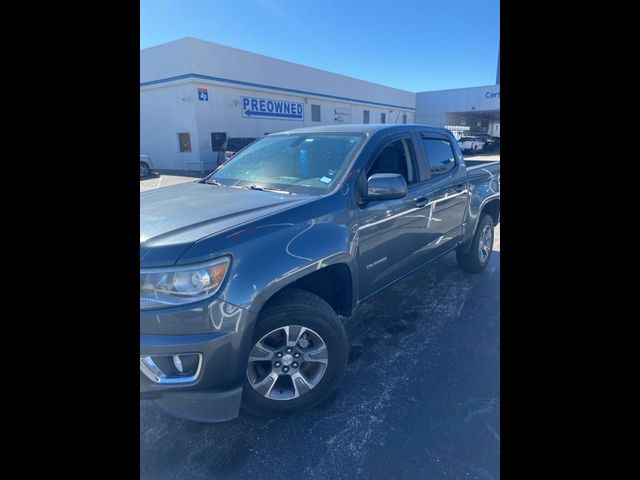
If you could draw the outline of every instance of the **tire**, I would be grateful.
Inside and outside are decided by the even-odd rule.
[[[460,248],[456,252],[456,257],[458,265],[463,271],[471,273],[481,273],[488,264],[491,258],[494,236],[494,224],[491,216],[485,213],[481,216],[474,236],[470,245]],[[481,239],[485,248],[481,251],[480,247]],[[486,238],[487,233],[490,233],[490,239]],[[486,258],[484,255],[486,252]]]
[[[151,172],[151,170],[149,166],[146,162],[140,162],[140,178],[144,178],[149,176]]]
[[[307,291],[295,289],[288,289],[277,295],[261,314],[256,324],[244,383],[242,409],[250,413],[262,416],[273,416],[295,412],[313,407],[329,396],[338,385],[346,369],[348,356],[348,341],[346,333],[336,313],[323,299]],[[300,338],[298,342],[287,347],[294,350],[288,354],[284,343],[285,327],[289,327],[290,342]],[[306,361],[304,357],[314,350],[320,353]],[[295,369],[296,359],[291,357],[298,353],[300,360]],[[265,353],[269,359],[255,361]],[[288,373],[283,372],[288,361]],[[304,383],[299,375],[304,375]],[[294,376],[298,386],[294,385]],[[322,344],[326,347],[323,351]]]

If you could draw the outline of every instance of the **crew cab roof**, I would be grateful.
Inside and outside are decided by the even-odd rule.
[[[283,131],[271,134],[273,135],[282,134],[318,133],[329,132],[360,133],[373,134],[384,130],[390,133],[396,131],[400,132],[413,131],[428,132],[442,134],[446,134],[450,133],[447,129],[418,124],[343,124],[341,125],[332,125],[313,127],[307,127]]]

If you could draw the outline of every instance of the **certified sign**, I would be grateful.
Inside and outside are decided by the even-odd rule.
[[[208,101],[208,90],[205,88],[198,88],[198,97],[199,101]]]
[[[350,121],[350,115],[351,113],[350,109],[342,108],[334,108],[334,121],[338,123],[349,123]]]
[[[304,105],[301,103],[282,100],[269,99],[256,97],[242,97],[242,115],[246,118],[269,118],[293,120],[297,120],[302,121],[304,116]]]

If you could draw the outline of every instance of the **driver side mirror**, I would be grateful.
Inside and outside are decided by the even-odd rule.
[[[405,197],[408,191],[407,184],[403,175],[392,173],[380,173],[370,176],[367,180],[366,191],[363,200],[371,201],[397,199]]]

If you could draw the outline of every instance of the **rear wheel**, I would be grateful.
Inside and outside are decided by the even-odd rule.
[[[336,388],[346,368],[348,353],[348,340],[344,329],[333,309],[321,298],[307,291],[292,289],[281,293],[262,313],[255,328],[252,348],[249,355],[243,395],[243,409],[258,415],[271,416],[310,408],[323,400]]]
[[[481,273],[489,262],[492,251],[494,236],[494,224],[491,216],[487,214],[483,214],[480,219],[476,232],[470,244],[457,250],[456,255],[458,266],[464,271],[474,273]]]

